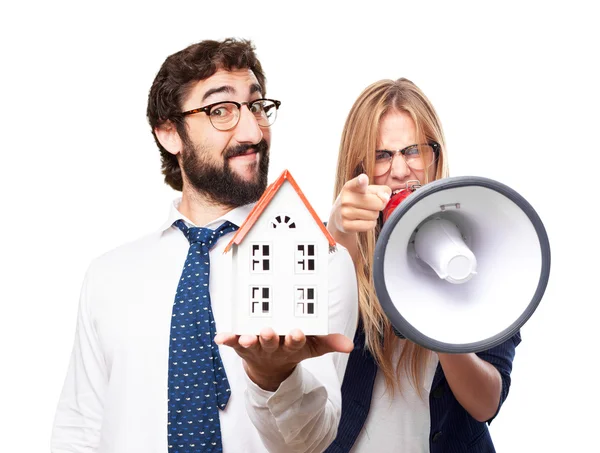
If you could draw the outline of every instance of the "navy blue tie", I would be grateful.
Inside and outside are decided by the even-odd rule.
[[[178,287],[173,308],[171,324],[169,358],[168,397],[168,441],[169,453],[222,453],[222,442],[218,409],[224,409],[229,399],[230,391],[228,380],[218,349],[214,341],[216,328],[211,306],[209,290],[209,278],[210,266],[209,251],[216,243],[221,236],[237,229],[235,225],[227,221],[216,230],[194,227],[188,228],[181,219],[173,223],[182,231],[190,243],[190,247]]]

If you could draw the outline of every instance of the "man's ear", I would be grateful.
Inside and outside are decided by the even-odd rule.
[[[159,126],[154,129],[155,134],[162,146],[170,153],[174,155],[178,155],[182,151],[183,145],[181,138],[174,124],[170,121],[166,121],[166,122]]]

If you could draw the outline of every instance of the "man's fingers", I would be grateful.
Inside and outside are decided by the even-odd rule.
[[[219,345],[234,346],[232,345],[237,344],[237,335],[229,333],[218,333],[214,338],[215,343]]]
[[[284,348],[290,352],[295,352],[301,350],[304,346],[306,342],[306,337],[303,332],[298,329],[294,329],[285,337],[284,344]]]
[[[238,340],[239,345],[246,349],[256,349],[259,345],[259,341],[257,336],[253,335],[241,335]]]
[[[244,350],[244,348],[239,344],[239,340],[240,336],[234,334],[228,333],[220,333],[215,336],[214,340],[217,345],[222,345],[230,347],[236,350]]]
[[[315,356],[319,356],[331,352],[336,352],[349,353],[354,349],[353,341],[344,335],[338,333],[324,336],[317,336],[315,346]]]
[[[279,336],[270,328],[265,328],[260,331],[259,340],[261,347],[265,352],[269,352],[271,353],[277,350],[279,346]]]
[[[280,345],[280,337],[270,328],[261,329],[260,335],[242,335],[240,336],[228,333],[220,333],[215,336],[215,343],[231,347],[248,360],[254,353],[247,355],[248,351],[257,351],[260,349],[267,353],[275,353],[274,357],[279,355],[278,349],[282,349],[283,357],[293,353],[296,358],[296,353],[300,353],[304,358],[320,356],[332,352],[350,353],[353,349],[353,342],[347,337],[341,334],[333,334],[322,336],[312,336],[307,338],[301,330],[297,329],[293,330],[282,339],[282,345]]]

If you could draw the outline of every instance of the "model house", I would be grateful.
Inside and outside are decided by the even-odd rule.
[[[258,334],[263,327],[271,327],[279,334],[284,335],[297,328],[310,335],[328,334],[328,266],[329,254],[336,251],[335,242],[287,169],[269,186],[225,249],[225,253],[231,253],[233,281],[230,290],[232,331],[237,334]]]

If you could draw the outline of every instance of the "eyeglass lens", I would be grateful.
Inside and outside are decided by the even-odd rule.
[[[229,102],[224,102],[215,105],[210,109],[209,116],[210,120],[214,127],[220,130],[227,130],[232,128],[238,123],[240,115],[240,110],[236,104]],[[248,104],[249,110],[255,117],[259,126],[267,127],[273,124],[276,118],[277,112],[276,104],[272,101],[268,100],[259,100]]]
[[[414,145],[404,149],[404,153],[400,153],[400,151],[392,151],[384,150],[376,151],[375,164],[375,176],[382,176],[390,170],[393,158],[397,154],[401,154],[409,168],[419,171],[428,168],[433,164],[435,157],[434,150],[432,146],[425,144],[421,145]]]

